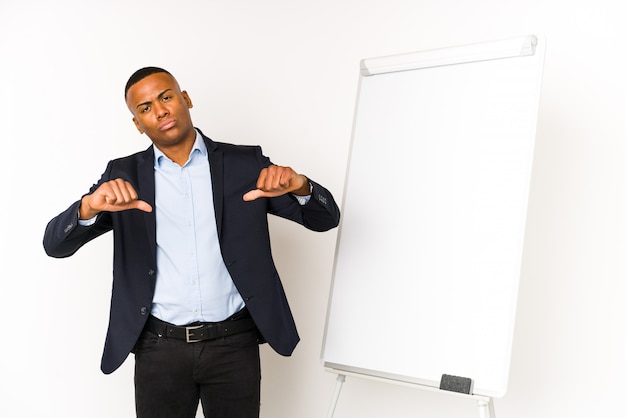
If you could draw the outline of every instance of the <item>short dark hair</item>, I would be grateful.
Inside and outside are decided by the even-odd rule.
[[[166,70],[162,68],[156,67],[145,67],[138,70],[134,73],[131,76],[128,80],[125,87],[125,99],[126,101],[128,91],[133,85],[150,75],[158,73],[165,73],[173,77],[171,73]]]

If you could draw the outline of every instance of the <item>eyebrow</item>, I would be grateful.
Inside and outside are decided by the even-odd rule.
[[[169,91],[173,89],[169,88],[160,93],[157,97],[157,99],[160,99]],[[147,102],[143,102],[137,105],[136,108],[138,108],[142,106],[147,105],[153,103],[150,101],[145,101]]]

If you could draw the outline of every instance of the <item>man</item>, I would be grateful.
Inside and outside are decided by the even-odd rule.
[[[49,222],[44,235],[44,248],[51,257],[68,257],[89,241],[112,230],[114,238],[113,282],[109,325],[101,365],[103,373],[111,373],[123,363],[131,351],[135,354],[135,395],[137,416],[141,418],[168,417],[194,417],[200,400],[207,418],[253,418],[259,415],[260,387],[259,343],[266,342],[281,355],[291,355],[299,339],[283,289],[272,259],[267,220],[268,213],[297,222],[314,231],[326,231],[339,225],[339,210],[331,194],[318,184],[288,167],[273,165],[257,146],[239,146],[212,141],[193,126],[190,114],[191,99],[170,73],[161,68],[145,67],[132,74],[126,86],[125,99],[139,133],[146,133],[153,143],[147,150],[109,162],[102,177],[81,199]]]

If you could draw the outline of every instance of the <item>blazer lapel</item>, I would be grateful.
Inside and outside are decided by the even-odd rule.
[[[156,218],[155,195],[154,164],[154,151],[152,146],[140,156],[137,169],[138,171],[138,190],[139,198],[145,201],[152,206],[153,211],[146,214],[145,218],[146,222],[146,229],[148,236],[148,240],[152,245],[149,246],[153,260],[156,260]]]
[[[204,140],[207,147],[209,163],[210,167],[214,207],[217,226],[218,237],[221,237],[222,226],[224,191],[223,153],[217,149],[218,148],[216,144],[208,138],[202,134]]]

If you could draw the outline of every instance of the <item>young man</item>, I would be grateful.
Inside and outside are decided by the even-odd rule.
[[[100,180],[80,199],[49,222],[44,235],[44,248],[51,257],[68,257],[89,241],[111,230],[114,236],[113,284],[109,325],[101,366],[103,373],[111,373],[123,363],[131,351],[135,354],[135,392],[137,416],[141,418],[168,417],[194,417],[200,400],[207,418],[255,418],[259,416],[260,380],[259,343],[266,342],[279,354],[291,355],[299,338],[271,253],[267,220],[268,213],[297,222],[314,231],[325,231],[338,226],[340,213],[332,195],[320,185],[287,167],[273,165],[257,146],[240,146],[212,141],[193,126],[190,114],[192,100],[168,71],[148,66],[139,70],[130,77],[126,86],[125,98],[137,129],[151,138],[152,144],[147,150],[109,162]]]

